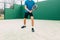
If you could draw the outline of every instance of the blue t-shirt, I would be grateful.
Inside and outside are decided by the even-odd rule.
[[[29,10],[32,10],[32,8],[35,4],[35,2],[33,1],[25,1],[25,4]]]

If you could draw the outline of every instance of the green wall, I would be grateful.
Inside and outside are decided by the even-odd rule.
[[[34,18],[37,19],[41,19],[54,20],[60,20],[60,3],[59,5],[60,1],[60,0],[48,0],[44,2],[39,2],[37,3],[38,7],[35,11],[33,11]],[[14,7],[14,9],[7,9],[6,7],[5,12],[5,19],[12,19],[23,18],[24,16],[24,6],[20,6],[15,4]]]
[[[16,19],[23,18],[24,12],[23,14],[24,6],[14,4],[14,8],[13,9],[9,8],[5,8],[5,19]]]
[[[39,7],[38,8],[34,13],[35,17],[35,19],[39,18],[37,19],[42,19],[55,20],[60,20],[60,7],[58,6],[60,6],[59,2],[60,2],[59,0],[46,0],[48,1],[44,2],[37,3]]]

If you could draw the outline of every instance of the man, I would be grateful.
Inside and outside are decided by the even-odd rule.
[[[27,27],[26,26],[26,18],[28,18],[28,14],[30,16],[32,23],[32,32],[36,31],[34,29],[34,18],[32,13],[33,9],[33,7],[35,4],[36,3],[32,0],[28,0],[26,1],[25,2],[25,11],[24,22],[24,26],[20,27],[23,28]]]

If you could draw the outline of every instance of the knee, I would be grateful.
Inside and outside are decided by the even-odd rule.
[[[31,19],[32,20],[35,18],[32,16]]]
[[[26,18],[23,19],[26,20]]]

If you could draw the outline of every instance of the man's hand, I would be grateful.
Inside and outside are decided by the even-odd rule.
[[[29,13],[32,13],[32,10],[30,10]]]
[[[30,13],[32,13],[32,10],[29,10],[25,4],[25,9]]]

